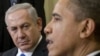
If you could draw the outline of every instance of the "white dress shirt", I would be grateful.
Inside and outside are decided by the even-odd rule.
[[[99,53],[100,53],[100,50],[96,51],[95,51],[87,55],[88,56],[94,56]]]
[[[31,48],[33,49],[28,52],[22,52],[18,47],[18,52],[16,56],[20,56],[22,53],[26,55],[24,56],[33,56],[31,55],[35,52],[34,51],[38,45],[41,41],[42,40],[42,36],[41,35],[37,43],[34,48]]]

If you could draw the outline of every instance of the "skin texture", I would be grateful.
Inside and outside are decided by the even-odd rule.
[[[66,8],[65,3],[62,3],[64,2],[68,2],[66,1],[62,0],[64,1],[62,2],[63,1],[59,1],[56,5],[53,12],[52,19],[48,24],[45,29],[45,33],[47,34],[47,41],[50,41],[47,47],[48,47],[49,52],[49,56],[60,56],[64,55],[65,56],[67,51],[71,52],[74,48],[75,44],[78,42],[79,32],[80,31],[79,28],[80,27],[78,23],[75,21],[75,17],[73,13],[68,9]]]
[[[39,39],[40,35],[40,32],[42,28],[41,24],[42,24],[40,19],[38,19],[35,23],[33,20],[29,15],[27,10],[25,9],[22,9],[18,10],[9,14],[6,20],[7,28],[10,34],[13,41],[17,48],[18,47],[19,48],[24,52],[31,50],[36,44]]]
[[[52,14],[52,18],[51,20],[47,25],[44,30],[44,33],[45,31],[47,37],[46,39],[48,43],[47,47],[49,51],[49,52],[48,56],[86,56],[87,54],[92,52],[98,48],[98,45],[93,38],[93,36],[91,34],[93,33],[95,26],[94,21],[90,18],[86,18],[85,20],[81,21],[80,22],[76,21],[75,13],[72,11],[74,11],[73,6],[74,7],[76,11],[77,8],[76,5],[71,4],[70,0],[59,0],[55,6],[55,7]],[[71,6],[73,7],[69,7],[70,6]]]

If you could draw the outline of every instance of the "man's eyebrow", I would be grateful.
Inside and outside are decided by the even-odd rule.
[[[61,17],[59,14],[55,13],[53,13],[52,16],[56,16]]]

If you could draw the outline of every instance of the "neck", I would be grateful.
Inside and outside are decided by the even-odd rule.
[[[100,50],[100,45],[95,42],[95,41],[86,40],[85,42],[83,41],[84,42],[79,44],[81,44],[78,48],[77,47],[73,53],[74,55],[72,56],[85,56],[94,51],[99,50]]]
[[[67,55],[65,56],[85,56],[94,51],[99,50],[100,50],[100,45],[94,41],[88,40],[83,40],[82,42],[77,45],[74,49],[74,50],[71,51],[73,52],[67,53]]]

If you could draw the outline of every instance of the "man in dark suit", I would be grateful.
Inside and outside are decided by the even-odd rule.
[[[46,40],[48,41],[48,45],[47,45],[49,53],[48,56],[94,56],[98,55],[100,56],[100,54],[97,53],[100,53],[100,0],[58,0],[57,4],[56,5],[52,14],[53,14],[50,23],[49,22],[44,30],[46,34],[47,38]]]
[[[46,48],[46,44],[45,39],[42,35],[41,37],[42,24],[42,20],[38,16],[36,11],[35,8],[33,8],[31,4],[27,3],[20,3],[22,4],[18,4],[14,5],[7,10],[5,17],[5,22],[7,26],[7,29],[10,34],[13,41],[16,47],[10,50],[7,50],[9,51],[3,53],[3,56],[18,56],[22,55],[29,56],[47,56],[48,52]]]
[[[0,52],[6,51],[7,50],[13,47],[14,47],[14,45],[7,30],[6,28],[6,24],[4,22],[4,17],[5,13],[10,6],[12,6],[11,1],[13,0],[0,0]],[[32,4],[36,9],[39,17],[41,17],[43,23],[42,24],[43,28],[42,29],[42,35],[44,35],[43,30],[44,26],[45,28],[46,23],[44,9],[44,0],[16,0],[15,4],[16,3],[20,3],[27,2]]]

